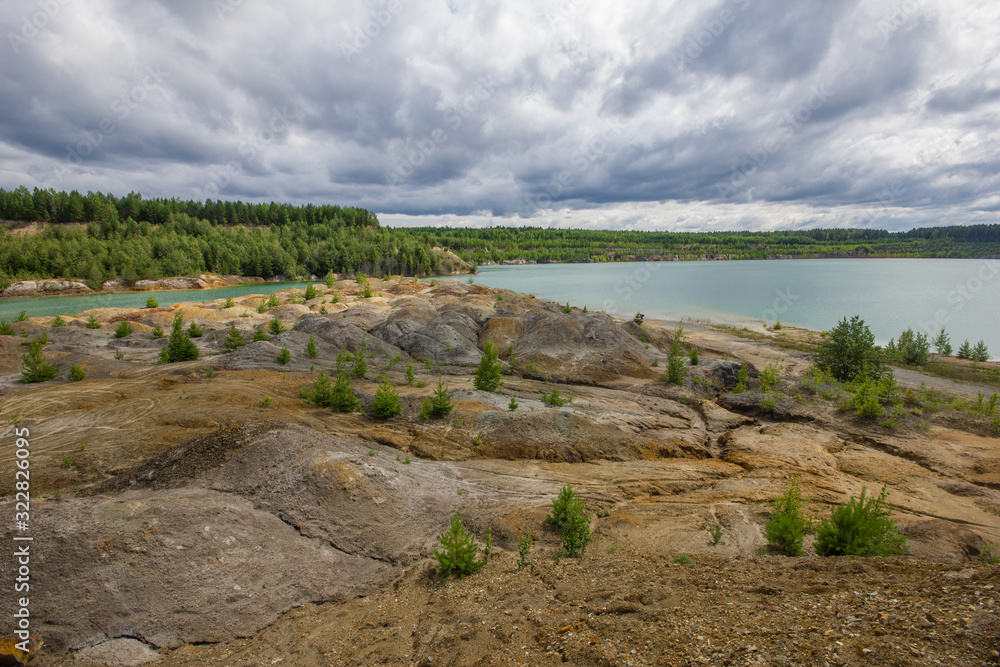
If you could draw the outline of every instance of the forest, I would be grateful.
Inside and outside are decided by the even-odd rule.
[[[440,258],[431,248],[444,247],[476,265],[519,259],[541,262],[730,259],[762,259],[833,256],[906,257],[967,257],[1000,256],[1000,225],[945,226],[898,232],[868,229],[829,229],[762,232],[661,232],[495,227],[478,229],[449,227],[383,228],[374,212],[355,207],[144,198],[135,191],[123,196],[21,188],[0,192],[0,290],[14,280],[46,278],[83,279],[93,286],[112,278],[134,280],[205,273],[264,277],[363,272],[369,274],[434,275],[440,268]],[[32,223],[45,223],[28,233]]]

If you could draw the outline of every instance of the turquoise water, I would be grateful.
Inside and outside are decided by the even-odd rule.
[[[305,288],[308,282],[270,282],[251,285],[242,285],[202,290],[176,290],[166,291],[110,293],[60,296],[6,298],[0,299],[0,318],[9,322],[16,318],[20,311],[26,311],[28,316],[52,316],[66,314],[74,315],[85,310],[96,308],[139,308],[144,307],[148,298],[152,295],[161,307],[181,302],[192,302],[211,301],[219,298],[238,297],[250,294],[268,294],[273,291],[290,288]]]
[[[844,316],[860,314],[882,344],[909,327],[932,334],[945,326],[956,349],[963,340],[985,340],[994,359],[1000,357],[1000,259],[981,260],[945,259],[818,259],[778,261],[650,262],[591,264],[559,264],[481,267],[476,283],[534,294],[538,297],[629,317],[640,311],[650,317],[688,316],[717,322],[776,321],[822,331],[831,328]],[[0,299],[0,318],[11,322],[22,309],[30,316],[75,313],[95,307],[142,307],[151,293],[160,305],[266,293],[292,287],[305,288],[306,282],[282,282],[202,290]]]
[[[778,261],[654,262],[591,264],[559,264],[481,267],[476,283],[519,291],[593,310],[604,310],[616,316],[632,316],[638,311],[650,317],[687,316],[719,322],[775,321],[818,330],[830,329],[844,316],[860,314],[882,345],[908,327],[933,334],[945,326],[956,349],[963,339],[987,341],[993,359],[1000,357],[1000,259],[820,259]]]

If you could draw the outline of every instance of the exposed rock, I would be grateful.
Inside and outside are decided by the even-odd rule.
[[[161,660],[163,656],[145,644],[133,638],[118,638],[79,650],[74,656],[79,660],[86,660],[100,662],[118,667],[136,667]]]
[[[534,313],[523,317],[524,332],[515,345],[519,368],[534,376],[548,376],[555,381],[588,384],[604,382],[621,375],[642,378],[656,377],[649,365],[648,353],[640,342],[628,334],[609,316],[599,313],[584,314]],[[530,365],[538,369],[532,371]]]
[[[459,312],[445,312],[438,315],[427,325],[414,332],[403,335],[397,339],[396,344],[414,358],[420,360],[427,360],[461,366],[472,366],[478,364],[482,355],[476,344],[478,328],[474,320]]]
[[[89,293],[93,291],[85,283],[78,281],[54,280],[43,280],[37,281],[30,280],[14,282],[3,291],[2,296],[6,297],[29,296],[35,294],[78,293]]]
[[[139,291],[154,290],[173,290],[196,289],[203,289],[209,287],[209,283],[199,278],[173,277],[153,280],[139,280],[134,285],[134,289]]]
[[[693,368],[691,373],[723,388],[730,389],[738,385],[738,373],[743,365],[748,366],[748,376],[756,379],[760,373],[752,363],[739,360],[717,359]]]

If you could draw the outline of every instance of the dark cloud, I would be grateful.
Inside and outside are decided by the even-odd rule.
[[[516,0],[504,4],[454,0],[353,0],[325,5],[295,1],[279,4],[240,0],[92,0],[10,0],[0,21],[6,54],[0,61],[0,185],[126,192],[137,189],[150,196],[217,197],[365,205],[398,224],[437,220],[447,224],[518,223],[636,228],[717,229],[864,225],[900,228],[943,222],[992,222],[998,207],[997,119],[1000,103],[993,37],[1000,9],[984,3],[920,0],[887,6],[855,0],[815,0],[779,5],[752,0],[646,3],[620,7],[583,0]]]

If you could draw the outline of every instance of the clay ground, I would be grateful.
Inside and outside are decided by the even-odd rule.
[[[642,327],[455,280],[429,286],[375,281],[377,296],[362,300],[357,284],[342,282],[308,303],[284,293],[279,308],[258,315],[256,298],[151,310],[94,313],[104,327],[85,329],[86,313],[56,330],[45,317],[16,325],[30,335],[49,334],[46,356],[62,369],[60,379],[27,387],[17,380],[26,338],[0,335],[0,414],[5,422],[2,459],[13,460],[12,418],[31,429],[33,513],[39,541],[39,616],[47,644],[35,665],[135,664],[154,657],[166,665],[378,664],[463,665],[519,664],[639,665],[726,664],[997,664],[997,566],[983,564],[982,553],[1000,542],[1000,441],[980,421],[949,410],[910,415],[895,430],[858,421],[801,384],[809,356],[687,322],[688,340],[703,356],[682,388],[659,381],[672,331],[649,323]],[[888,488],[894,513],[909,541],[911,554],[887,559],[787,557],[761,552],[768,505],[796,475],[817,519],[861,489]],[[396,385],[404,404],[401,416],[379,423],[361,411],[345,415],[314,406],[299,395],[342,350],[352,354],[367,339],[370,372],[352,385],[363,402],[372,400],[380,373]],[[439,581],[430,558],[438,534],[456,510],[480,538],[492,526],[499,550],[483,572],[464,580]],[[567,482],[581,493],[593,522],[594,539],[581,559],[554,560],[560,539],[543,521],[552,498]],[[773,411],[733,395],[718,376],[731,361],[781,364],[786,400]],[[167,332],[175,311],[206,329],[198,361],[152,366],[161,345],[148,334],[157,323]],[[472,374],[487,339],[517,355],[517,365],[497,394],[474,390]],[[290,331],[227,354],[219,348],[227,326],[265,326],[277,314]],[[422,420],[417,413],[440,376],[452,392],[456,409],[443,420]],[[535,534],[534,565],[518,572],[514,551],[521,534]],[[574,400],[556,409],[538,399],[554,388]],[[117,340],[110,333],[123,318],[132,321],[137,333]],[[65,381],[71,362],[87,369],[87,380]],[[309,334],[318,339],[318,357],[304,354]],[[276,361],[281,345],[294,351],[288,366]],[[405,384],[404,369],[412,361],[418,386]],[[722,526],[722,543],[712,546],[707,529]],[[920,378],[901,377],[901,385],[919,387]]]

